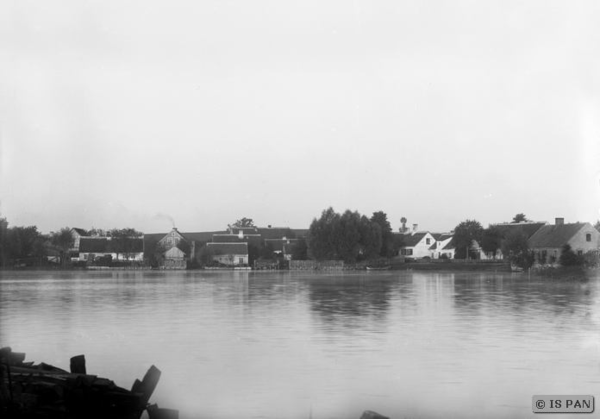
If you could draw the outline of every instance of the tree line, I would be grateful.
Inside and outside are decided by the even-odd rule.
[[[320,217],[312,220],[307,237],[307,254],[311,259],[322,260],[343,260],[348,263],[392,257],[396,254],[400,244],[395,238],[386,214],[382,211],[374,212],[370,218],[355,211],[347,210],[342,213],[338,213],[330,207],[323,211]]]

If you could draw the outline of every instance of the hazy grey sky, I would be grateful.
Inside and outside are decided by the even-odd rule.
[[[148,233],[169,230],[168,214],[183,231],[220,229],[244,216],[258,223],[304,228],[327,207],[356,210],[367,215],[383,209],[396,230],[403,215],[424,230],[447,231],[468,217],[484,224],[507,221],[519,211],[536,220],[596,221],[600,215],[600,1],[405,1],[324,0],[82,1],[17,0],[0,3],[0,213],[13,225],[37,225],[44,233],[67,225],[88,228],[133,227]]]

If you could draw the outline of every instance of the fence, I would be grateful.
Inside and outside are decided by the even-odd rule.
[[[344,262],[337,260],[316,261],[310,260],[290,260],[289,270],[310,270],[333,271],[340,271],[344,269]]]

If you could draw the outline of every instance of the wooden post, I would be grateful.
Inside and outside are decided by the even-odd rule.
[[[147,372],[144,377],[142,381],[136,380],[133,385],[131,391],[135,393],[141,393],[141,401],[144,406],[147,404],[158,383],[159,379],[160,379],[161,371],[153,365],[152,365]]]
[[[70,359],[70,372],[73,373],[82,374],[86,374],[86,365],[85,356],[83,355],[77,355],[79,356],[75,356]]]

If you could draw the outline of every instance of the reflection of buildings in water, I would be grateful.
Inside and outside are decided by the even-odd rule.
[[[452,300],[454,292],[455,273],[433,272],[410,272],[407,277],[404,285],[400,288],[401,296],[401,303],[399,307],[400,312],[403,317],[408,317],[419,316],[426,311],[430,311],[435,312],[437,316],[445,316],[451,313],[452,307]]]
[[[575,307],[582,305],[590,306],[594,304],[597,287],[597,283],[583,283],[578,281],[548,280],[541,278],[535,278],[522,274],[518,275],[502,273],[483,273],[479,274],[466,274],[462,277],[456,279],[454,285],[454,303],[459,312],[476,312],[488,307],[500,307],[501,311],[528,312],[533,316],[535,311],[552,312],[556,314],[563,312],[573,312]]]
[[[311,311],[316,314],[326,323],[343,327],[354,328],[371,321],[383,323],[390,306],[390,299],[393,286],[397,286],[392,278],[388,277],[380,278],[374,278],[370,276],[348,276],[315,278],[309,281],[309,298]]]

